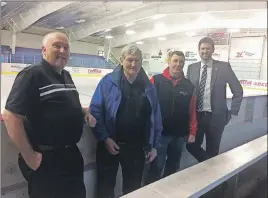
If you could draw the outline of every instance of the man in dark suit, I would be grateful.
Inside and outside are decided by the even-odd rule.
[[[187,77],[196,88],[196,95],[197,99],[196,108],[197,113],[198,129],[195,142],[187,145],[187,150],[200,162],[218,155],[222,135],[224,128],[230,120],[232,115],[237,116],[240,108],[243,97],[243,90],[241,85],[228,62],[213,60],[212,55],[214,52],[214,43],[212,39],[207,36],[199,41],[198,48],[201,61],[188,66]],[[226,102],[226,88],[227,82],[233,95],[231,106],[231,110],[228,110]],[[204,135],[206,135],[206,151],[201,146],[203,142]]]

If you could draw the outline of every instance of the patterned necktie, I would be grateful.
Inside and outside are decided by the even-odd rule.
[[[207,76],[207,65],[204,65],[203,68],[201,79],[200,83],[199,84],[199,91],[197,97],[197,111],[199,111],[203,110],[203,100],[205,89],[206,82]]]

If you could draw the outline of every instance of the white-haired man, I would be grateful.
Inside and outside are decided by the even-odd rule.
[[[158,146],[158,140],[162,131],[162,125],[160,109],[155,88],[150,82],[145,72],[142,68],[142,53],[138,47],[134,45],[128,45],[122,49],[121,56],[121,65],[116,68],[113,72],[105,76],[99,83],[91,100],[90,108],[91,114],[96,118],[97,123],[93,130],[94,135],[98,141],[98,146],[96,155],[97,171],[97,190],[98,198],[110,198],[114,197],[114,190],[119,162],[121,164],[123,177],[123,195],[140,188],[141,184],[145,161],[152,162],[157,155],[156,150]]]
[[[24,69],[17,75],[6,103],[5,109],[3,117],[9,136],[19,151],[19,157],[18,161],[21,171],[28,183],[28,189],[30,198],[49,198],[53,197],[62,198],[86,198],[86,193],[83,178],[83,159],[79,150],[76,144],[80,139],[82,132],[85,119],[94,127],[95,121],[92,116],[82,109],[79,99],[78,93],[70,75],[64,68],[66,66],[70,53],[70,45],[66,35],[58,32],[54,32],[46,35],[43,40],[42,45],[42,54],[43,58],[41,63],[29,66]]]

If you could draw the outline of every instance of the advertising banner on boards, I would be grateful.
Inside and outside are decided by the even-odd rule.
[[[2,74],[4,72],[18,72],[22,70],[23,69],[28,66],[27,64],[13,63],[1,63],[2,70]]]
[[[239,80],[241,85],[244,87],[256,89],[262,89],[267,91],[267,81],[259,80],[251,80],[241,79]]]
[[[107,69],[91,68],[73,67],[66,66],[64,69],[68,71],[71,75],[76,76],[94,76],[101,77],[113,71],[111,70],[113,69]],[[10,63],[3,63],[1,64],[2,70],[2,74],[16,74],[26,67],[30,65],[28,64]]]
[[[262,58],[262,54],[264,38],[262,37],[243,37],[241,38],[232,38],[231,42],[230,55],[230,60],[242,60],[240,61],[249,60],[261,60]]]

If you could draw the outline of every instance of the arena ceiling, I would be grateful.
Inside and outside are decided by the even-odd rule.
[[[192,1],[184,2],[178,1],[162,2],[142,1],[100,1],[76,2],[72,1],[38,2],[39,1],[31,2],[19,1],[15,2],[7,1],[1,3],[1,13],[2,29],[13,31],[14,34],[21,32],[32,34],[44,35],[49,32],[57,30],[65,32],[69,35],[71,41],[81,41],[102,44],[108,40],[113,47],[119,47],[131,42],[140,42],[149,43],[161,38],[172,39],[185,35],[192,36],[221,32],[227,32],[231,29],[236,29],[240,28],[243,31],[267,31],[267,5],[265,1],[243,1],[208,2]]]

